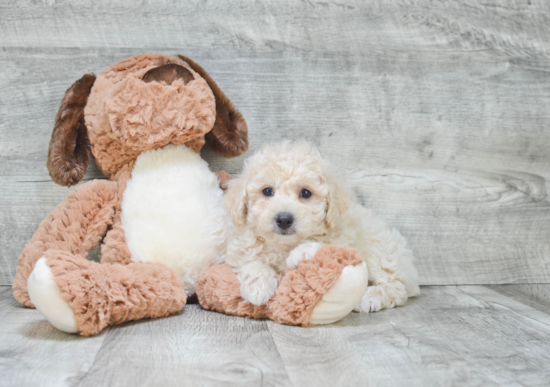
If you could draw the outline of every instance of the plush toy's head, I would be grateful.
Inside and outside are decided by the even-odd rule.
[[[108,68],[98,76],[86,75],[67,90],[57,114],[48,155],[48,169],[53,180],[58,184],[70,186],[78,183],[83,177],[89,162],[89,151],[93,154],[98,166],[107,177],[116,178],[119,172],[126,167],[131,168],[140,153],[170,144],[183,144],[198,152],[206,142],[216,152],[225,157],[234,157],[243,154],[248,148],[247,126],[243,117],[204,70],[188,58],[156,54],[145,54],[130,58]]]

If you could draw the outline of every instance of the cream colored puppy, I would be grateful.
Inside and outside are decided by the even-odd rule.
[[[362,312],[372,312],[405,304],[407,298],[419,294],[418,274],[413,264],[413,256],[399,232],[369,210],[354,202],[346,186],[334,173],[312,145],[304,141],[296,142],[287,142],[265,147],[246,160],[243,172],[239,177],[229,182],[229,187],[225,197],[225,204],[236,227],[228,246],[228,263],[233,267],[241,284],[241,293],[244,299],[256,305],[266,304],[277,288],[277,275],[288,266],[292,268],[302,259],[311,258],[322,244],[352,247],[358,250],[368,269],[368,287],[354,310]]]

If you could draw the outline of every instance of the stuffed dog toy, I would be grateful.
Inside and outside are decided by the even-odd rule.
[[[14,286],[14,297],[25,306],[35,306],[57,329],[88,335],[96,334],[108,325],[149,317],[162,317],[178,311],[186,304],[186,295],[194,294],[196,277],[205,268],[221,261],[224,255],[230,222],[222,202],[223,194],[218,179],[198,153],[205,142],[221,156],[232,157],[244,153],[248,148],[247,126],[243,117],[204,70],[189,58],[152,54],[146,54],[130,58],[108,68],[98,76],[86,75],[67,90],[57,114],[49,148],[47,165],[53,180],[59,184],[69,186],[77,184],[87,171],[90,150],[99,168],[110,181],[98,180],[87,182],[72,193],[46,218],[20,256]],[[101,264],[86,260],[87,253],[100,243]]]
[[[155,54],[144,54],[127,59],[106,69],[99,76],[86,75],[67,90],[57,114],[49,148],[47,164],[52,179],[60,185],[71,186],[81,181],[87,169],[91,151],[99,168],[109,180],[96,180],[85,183],[72,192],[42,223],[20,256],[14,286],[14,297],[27,307],[35,307],[58,329],[87,336],[96,334],[108,326],[139,319],[163,317],[180,311],[191,294],[197,292],[200,300],[212,300],[214,311],[217,298],[231,284],[233,272],[220,275],[220,264],[197,285],[199,273],[225,260],[228,236],[232,227],[231,219],[224,207],[222,189],[228,174],[211,172],[198,153],[205,143],[221,156],[234,158],[248,149],[248,129],[243,117],[205,71],[189,58]],[[269,309],[248,304],[234,291],[231,301],[224,298],[223,312],[251,317],[267,317],[285,323],[297,325],[332,322],[346,315],[351,309],[330,301],[331,291],[349,279],[343,274],[347,267],[364,270],[354,250],[327,247],[317,253],[315,259],[301,262],[281,279],[276,299]],[[87,254],[100,243],[100,263],[87,260]],[[338,293],[352,297],[363,294],[363,289]]]

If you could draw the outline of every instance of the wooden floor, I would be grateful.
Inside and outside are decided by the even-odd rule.
[[[145,320],[107,329],[97,337],[85,338],[56,331],[36,310],[23,308],[16,303],[9,287],[0,287],[0,386],[205,386],[420,386],[548,386],[550,373],[550,285],[507,285],[503,286],[435,286],[422,288],[422,296],[413,300],[405,307],[372,314],[352,314],[337,324],[315,328],[288,327],[268,321],[255,321],[204,311],[197,305],[187,305],[179,315],[157,320]]]
[[[74,189],[54,185],[45,164],[55,115],[65,90],[85,73],[98,72],[129,56],[147,52],[187,55],[203,66],[242,112],[250,129],[250,152],[236,159],[222,159],[205,148],[203,155],[213,169],[238,174],[246,157],[266,142],[303,138],[314,142],[328,161],[347,179],[357,199],[383,216],[403,233],[416,255],[422,285],[465,284],[550,283],[550,203],[548,199],[550,163],[550,1],[489,0],[479,1],[417,0],[348,0],[335,2],[286,0],[184,2],[80,0],[0,0],[0,286],[13,283],[18,257],[43,219]],[[104,177],[93,163],[84,180]]]

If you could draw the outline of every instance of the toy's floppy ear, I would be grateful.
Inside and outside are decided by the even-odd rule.
[[[86,127],[84,121],[84,110],[89,95],[96,78],[94,74],[86,74],[66,91],[55,119],[55,124],[49,146],[47,164],[52,180],[58,184],[71,187],[81,181],[88,167],[90,146]]]
[[[183,60],[206,81],[215,96],[216,104],[216,119],[212,130],[206,134],[205,139],[209,146],[217,153],[224,157],[232,157],[239,156],[248,150],[248,130],[246,122],[242,115],[234,106],[234,105],[202,67],[190,59],[181,55],[177,55]]]
[[[248,196],[246,187],[247,183],[245,177],[242,176],[228,181],[228,187],[224,196],[224,204],[230,215],[235,226],[240,227],[245,225],[248,212],[247,202],[248,200]]]
[[[327,203],[326,222],[329,229],[334,229],[342,222],[343,216],[349,208],[351,203],[351,195],[344,183],[333,171],[327,171],[327,182],[329,186],[329,191],[327,199]]]

